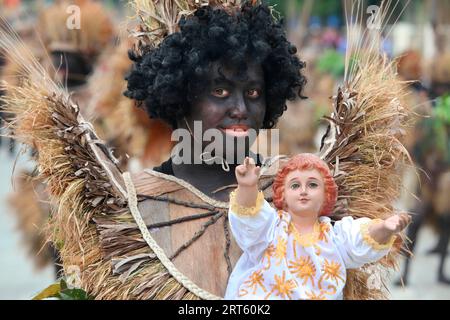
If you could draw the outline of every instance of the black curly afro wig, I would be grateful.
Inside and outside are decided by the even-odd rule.
[[[298,97],[303,98],[302,91],[307,79],[300,72],[306,65],[296,57],[297,48],[287,40],[281,21],[277,21],[272,15],[270,8],[265,4],[254,6],[247,1],[235,13],[230,15],[224,9],[207,6],[197,9],[193,16],[181,19],[179,23],[180,31],[167,36],[157,48],[143,47],[136,51],[129,51],[129,57],[134,63],[133,68],[126,78],[128,82],[127,89],[124,94],[128,97],[144,103],[145,108],[150,117],[163,119],[175,128],[177,120],[188,115],[195,90],[205,85],[202,81],[210,70],[211,63],[217,61],[233,65],[239,70],[246,70],[246,61],[251,60],[261,64],[264,74],[266,93],[266,112],[262,128],[268,129],[273,127],[278,119],[286,109],[286,100],[294,100]]]

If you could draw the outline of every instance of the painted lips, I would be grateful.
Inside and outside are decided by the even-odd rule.
[[[234,126],[229,126],[222,129],[221,130],[225,132],[226,135],[237,137],[244,137],[248,135],[248,133],[249,127],[245,125],[232,125]]]

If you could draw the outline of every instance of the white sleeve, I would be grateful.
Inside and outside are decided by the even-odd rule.
[[[236,207],[230,204],[229,215],[229,221],[232,233],[238,245],[250,258],[256,262],[261,256],[270,243],[273,241],[277,222],[279,218],[275,209],[271,207],[269,203],[265,200],[261,191],[258,196],[260,200],[253,209],[244,213],[239,211]],[[234,201],[234,197],[230,197],[230,202]]]
[[[379,244],[368,234],[368,226],[376,221],[368,218],[353,219],[352,217],[345,217],[341,220],[336,222],[333,229],[334,241],[347,269],[358,268],[367,263],[375,262],[387,255],[392,245],[395,238],[394,237],[386,244]]]

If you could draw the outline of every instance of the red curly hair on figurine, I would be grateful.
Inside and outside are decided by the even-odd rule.
[[[328,165],[316,155],[307,153],[299,154],[291,158],[286,165],[279,170],[276,176],[272,187],[273,189],[273,202],[277,209],[282,210],[285,208],[284,195],[284,184],[286,176],[291,172],[297,170],[311,170],[316,169],[321,175],[324,181],[325,193],[325,201],[319,214],[321,216],[326,216],[331,214],[336,202],[337,196],[337,186],[328,167]]]

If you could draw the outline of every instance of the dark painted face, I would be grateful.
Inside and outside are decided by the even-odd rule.
[[[214,62],[211,66],[211,71],[208,76],[205,87],[195,93],[195,97],[191,105],[190,114],[186,117],[186,121],[191,129],[194,130],[194,121],[201,121],[203,132],[211,128],[219,129],[222,134],[224,145],[224,152],[230,152],[230,150],[226,150],[226,140],[233,141],[234,145],[243,139],[247,141],[247,145],[251,145],[254,141],[253,137],[248,135],[248,130],[253,129],[258,133],[263,124],[266,108],[264,74],[261,65],[250,62],[246,71],[240,72],[234,68],[230,68],[219,62]],[[179,127],[186,128],[186,122],[183,120],[179,122]],[[212,142],[207,141],[202,141],[203,148]],[[236,148],[234,148],[234,154],[236,154]]]

